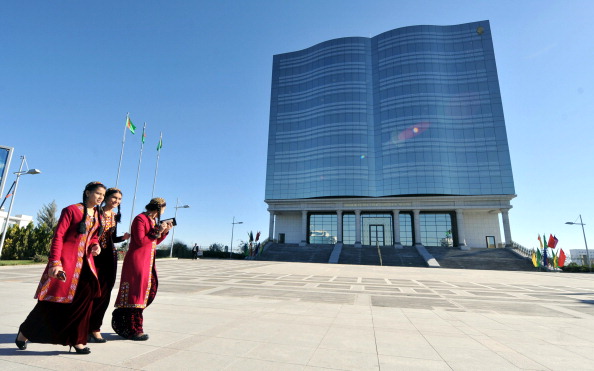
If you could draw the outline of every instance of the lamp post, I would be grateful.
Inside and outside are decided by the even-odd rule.
[[[237,224],[243,224],[243,222],[235,222],[235,217],[233,217],[232,228],[232,233],[230,247],[230,260],[232,257],[232,250],[233,242],[234,226]]]
[[[174,217],[175,219],[177,216],[177,210],[180,208],[188,208],[191,206],[187,205],[178,206],[179,200],[180,199],[176,199],[176,203]],[[173,250],[174,241],[175,225],[173,228],[172,235],[170,251],[170,258],[172,258],[172,254]]]
[[[585,233],[584,226],[585,225],[582,220],[581,214],[579,215],[580,221],[580,223],[572,222],[567,222],[564,224],[573,225],[581,225],[583,233],[584,241],[586,250],[588,267],[590,272],[591,272],[591,265],[588,247]]]
[[[31,169],[26,171],[22,171],[23,166],[26,160],[25,156],[21,156],[21,162],[19,170],[20,171],[13,173],[16,174],[16,178],[13,184],[14,188],[12,194],[10,203],[0,240],[0,258],[1,255],[8,227],[10,215],[18,187],[19,180],[21,175],[26,174],[38,174],[42,172],[37,169]]]

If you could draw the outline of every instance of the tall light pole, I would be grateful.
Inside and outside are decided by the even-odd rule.
[[[191,206],[187,205],[178,206],[178,202],[179,200],[177,197],[176,202],[174,217],[175,219],[177,216],[177,210],[180,208],[188,208]],[[173,250],[174,241],[175,225],[173,228],[172,235],[170,251],[170,258],[172,258],[172,254]]]
[[[234,226],[237,224],[243,224],[243,222],[235,222],[235,217],[233,217],[232,228],[232,233],[230,247],[230,259],[232,258],[233,242]]]
[[[0,258],[1,255],[8,227],[10,215],[11,213],[14,201],[18,187],[19,180],[21,175],[26,174],[38,174],[42,172],[37,169],[31,169],[27,171],[22,171],[23,166],[26,161],[25,156],[21,156],[21,162],[19,170],[20,171],[13,173],[16,174],[16,178],[14,182],[14,189],[12,193],[11,200],[4,225],[2,235],[0,239]]]
[[[581,214],[579,215],[580,221],[580,223],[572,222],[567,222],[564,224],[573,225],[581,225],[583,233],[584,240],[586,251],[588,267],[590,272],[591,272],[591,265],[588,247],[585,233],[584,226],[585,225],[582,220]]]

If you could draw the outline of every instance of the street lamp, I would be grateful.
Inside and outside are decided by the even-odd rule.
[[[589,271],[591,272],[591,264],[590,259],[586,237],[585,233],[584,226],[585,225],[582,220],[581,213],[579,216],[580,219],[580,223],[572,222],[567,222],[564,224],[573,225],[581,225],[583,233],[585,246],[586,250],[588,267],[589,267]]]
[[[22,171],[23,166],[26,161],[25,156],[21,156],[21,162],[19,170],[20,171],[13,173],[16,174],[16,178],[11,188],[15,187],[12,193],[11,200],[4,225],[2,235],[0,239],[0,258],[1,255],[8,227],[10,215],[18,187],[19,180],[21,175],[28,174],[38,174],[42,172],[37,169],[31,169],[26,171]]]
[[[232,254],[233,240],[234,226],[237,224],[243,224],[243,222],[235,222],[235,217],[233,217],[232,228],[232,232],[230,248],[230,259],[232,258]]]
[[[187,205],[178,206],[179,199],[176,199],[176,206],[173,208],[175,208],[174,219],[177,217],[177,210],[180,208],[188,208],[191,206]],[[172,258],[172,254],[173,250],[174,241],[175,225],[173,228],[172,235],[170,251],[170,258]]]

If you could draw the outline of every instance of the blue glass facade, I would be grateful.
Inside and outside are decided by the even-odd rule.
[[[489,21],[482,21],[454,26],[412,26],[389,31],[372,38],[352,37],[327,41],[304,50],[274,56],[273,63],[271,105],[266,186],[266,200],[277,200],[331,197],[375,197],[417,195],[511,195],[515,193]]]

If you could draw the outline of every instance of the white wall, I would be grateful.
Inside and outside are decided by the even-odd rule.
[[[473,248],[486,248],[486,236],[494,236],[497,245],[502,242],[499,221],[499,213],[490,213],[483,211],[472,211],[466,210],[463,212],[464,218],[466,241],[467,246]]]
[[[33,221],[33,217],[28,215],[11,215],[9,219],[9,227],[15,224],[17,224],[20,228],[24,228],[28,226],[28,224],[32,222]],[[7,212],[3,210],[4,211],[0,211],[0,233],[2,232],[1,231],[4,226],[5,220],[6,220]]]
[[[280,232],[285,234],[285,243],[299,243],[305,238],[303,230],[301,227],[301,221],[302,215],[300,211],[296,213],[287,213],[277,214],[275,217],[275,223],[274,238],[278,241]]]

